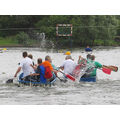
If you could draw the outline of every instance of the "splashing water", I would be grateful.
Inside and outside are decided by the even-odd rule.
[[[12,85],[8,85],[4,82],[9,79],[13,77],[18,67],[18,63],[21,61],[22,57],[22,52],[25,51],[32,54],[34,59],[35,64],[37,62],[37,58],[41,57],[44,61],[44,59],[46,55],[50,55],[52,59],[53,64],[57,66],[59,66],[63,63],[65,59],[65,55],[62,54],[64,53],[56,53],[48,52],[48,53],[44,51],[42,53],[39,49],[31,48],[9,48],[7,52],[1,53],[0,54],[0,73],[6,73],[0,75],[0,104],[3,105],[3,104],[8,105],[12,104],[13,105],[17,104],[18,105],[71,105],[88,105],[92,104],[96,105],[100,104],[104,105],[109,104],[120,104],[120,73],[119,69],[118,72],[113,72],[109,75],[104,73],[100,70],[97,71],[97,76],[98,78],[97,82],[93,83],[79,83],[76,81],[74,82],[70,80],[67,83],[61,82],[58,78],[55,84],[55,86],[45,88],[39,87],[31,87],[27,86],[19,87],[14,84]],[[96,61],[100,62],[101,64],[110,65],[114,65],[119,67],[120,65],[119,58],[120,60],[120,47],[115,47],[117,48],[104,49],[104,48],[100,49],[96,49],[92,52],[96,57]],[[78,60],[78,56],[80,55],[84,57],[85,59],[86,53],[82,52],[83,51],[79,49],[74,51],[73,51],[71,55],[75,62]],[[62,78],[62,76],[61,72],[57,75]],[[16,84],[17,80],[17,79],[13,80]]]

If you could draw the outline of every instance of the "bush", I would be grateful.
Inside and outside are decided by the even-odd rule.
[[[100,46],[104,45],[104,41],[102,40],[95,40],[94,43],[94,45],[100,45]]]
[[[28,34],[24,32],[20,32],[20,33],[16,35],[16,39],[17,39],[19,44],[22,44],[26,46],[30,43],[29,42],[30,38]]]

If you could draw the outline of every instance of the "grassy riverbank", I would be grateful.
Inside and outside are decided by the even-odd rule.
[[[22,47],[23,45],[23,47],[27,45],[23,44],[19,44],[19,43],[15,36],[10,36],[12,37],[0,37],[0,47]],[[120,46],[120,42],[116,42],[115,40],[108,40],[105,42],[101,40],[95,40],[93,46]],[[34,39],[32,42],[29,40],[28,39],[29,43],[27,46],[28,47],[30,46],[33,47],[38,45],[34,43]],[[74,48],[79,47],[83,47],[80,45],[78,46],[78,44],[74,44],[74,42],[72,46]],[[64,45],[64,43],[62,44]],[[64,47],[66,46],[62,46]]]
[[[0,46],[19,46],[21,45],[17,43],[19,42],[15,39],[13,38],[15,37],[5,37],[7,38],[0,37]]]

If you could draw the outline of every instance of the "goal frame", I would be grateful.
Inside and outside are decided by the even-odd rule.
[[[72,27],[73,29],[72,25],[73,24],[56,24],[56,36],[72,36]],[[70,27],[70,34],[60,34],[59,31],[59,27]]]

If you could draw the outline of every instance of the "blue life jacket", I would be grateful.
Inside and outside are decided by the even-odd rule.
[[[41,65],[37,67],[37,71],[35,72],[40,74],[39,78],[42,84],[43,82],[44,84],[48,82],[47,81],[45,77],[44,78],[45,72],[45,67],[42,65]]]
[[[86,53],[87,52],[92,51],[92,49],[90,48],[85,48]]]

